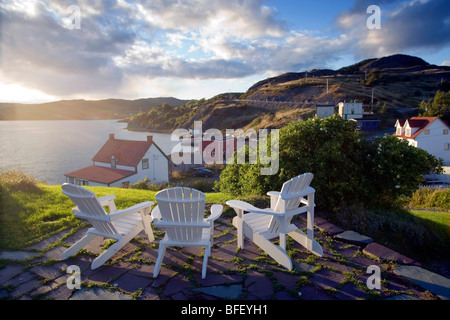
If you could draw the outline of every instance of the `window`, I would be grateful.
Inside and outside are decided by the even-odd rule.
[[[76,185],[81,186],[89,186],[89,181],[80,179],[75,179],[76,183]]]
[[[114,156],[111,156],[111,168],[116,168],[116,164],[117,160]]]
[[[445,150],[449,150],[450,148],[450,143],[446,143],[444,147]]]
[[[74,184],[74,178],[73,177],[69,177],[69,182],[70,184]]]
[[[149,169],[149,159],[143,159],[142,162],[142,168],[143,170],[148,169]]]
[[[402,128],[401,127],[397,127],[396,134],[396,135],[400,136],[402,132]]]
[[[425,135],[429,135],[430,134],[430,130],[428,129],[427,128],[424,132]]]
[[[124,181],[126,182],[122,182],[122,188],[129,188],[130,184],[130,182],[128,181]]]
[[[407,128],[405,132],[407,134],[405,135],[409,137],[410,135],[411,137],[411,129],[409,128]]]
[[[444,135],[448,135],[448,129],[444,129],[443,132]]]

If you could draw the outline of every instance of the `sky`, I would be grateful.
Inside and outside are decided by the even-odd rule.
[[[287,72],[302,72],[314,69],[338,69],[369,58],[376,58],[399,53],[417,56],[432,64],[450,66],[450,0],[194,0],[0,0],[0,102],[36,103],[67,99],[97,100],[110,98],[135,99],[158,97],[175,97],[181,99],[206,99],[225,92],[244,92],[258,81]],[[371,6],[381,9],[376,12]]]

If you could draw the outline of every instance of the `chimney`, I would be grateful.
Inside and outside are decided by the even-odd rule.
[[[147,142],[152,143],[153,141],[153,136],[147,136]]]
[[[110,134],[109,135],[109,139],[114,140],[115,139],[115,135],[116,134],[112,133]]]

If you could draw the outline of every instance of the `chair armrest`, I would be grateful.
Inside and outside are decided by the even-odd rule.
[[[283,216],[283,214],[282,213],[278,213],[270,209],[260,209],[246,202],[238,200],[230,200],[226,202],[226,204],[236,210],[242,210],[242,211],[255,213],[266,214],[276,216]]]
[[[111,213],[116,211],[117,210],[116,207],[114,200],[117,197],[114,195],[111,195],[99,198],[98,199],[98,200],[102,207],[108,206]]]
[[[140,211],[145,210],[149,213],[150,213],[151,208],[155,202],[149,201],[147,202],[140,203],[126,209],[116,211],[116,212],[106,215],[109,219],[111,221],[122,218],[125,216],[136,213]]]
[[[211,210],[211,215],[205,220],[208,222],[214,221],[221,216],[221,215],[223,211],[223,207],[224,206],[215,204],[216,205],[212,205]]]
[[[276,191],[271,191],[267,192],[267,195],[273,197],[278,197],[280,194],[280,192]]]
[[[161,220],[162,216],[160,212],[159,206],[158,205],[152,210],[151,214],[153,221],[157,222],[157,221]]]
[[[115,199],[116,197],[116,195],[110,195],[106,196],[103,197],[99,198],[98,197],[98,201],[103,205],[104,205],[105,202],[107,206],[107,202],[108,202]]]

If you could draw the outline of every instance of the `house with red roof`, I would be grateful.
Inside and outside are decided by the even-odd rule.
[[[396,130],[394,136],[408,141],[410,145],[420,148],[435,156],[437,158],[443,158],[445,166],[450,166],[450,124],[438,117],[413,117],[409,119],[397,119],[395,126]]]
[[[110,134],[109,138],[103,146],[92,159],[93,163],[91,166],[72,172],[65,174],[67,182],[79,185],[116,187],[127,187],[131,184],[144,180],[147,177],[152,182],[156,184],[169,182],[169,170],[170,168],[169,159],[153,140],[153,136],[148,136],[146,141],[140,141],[116,139],[114,134]]]

